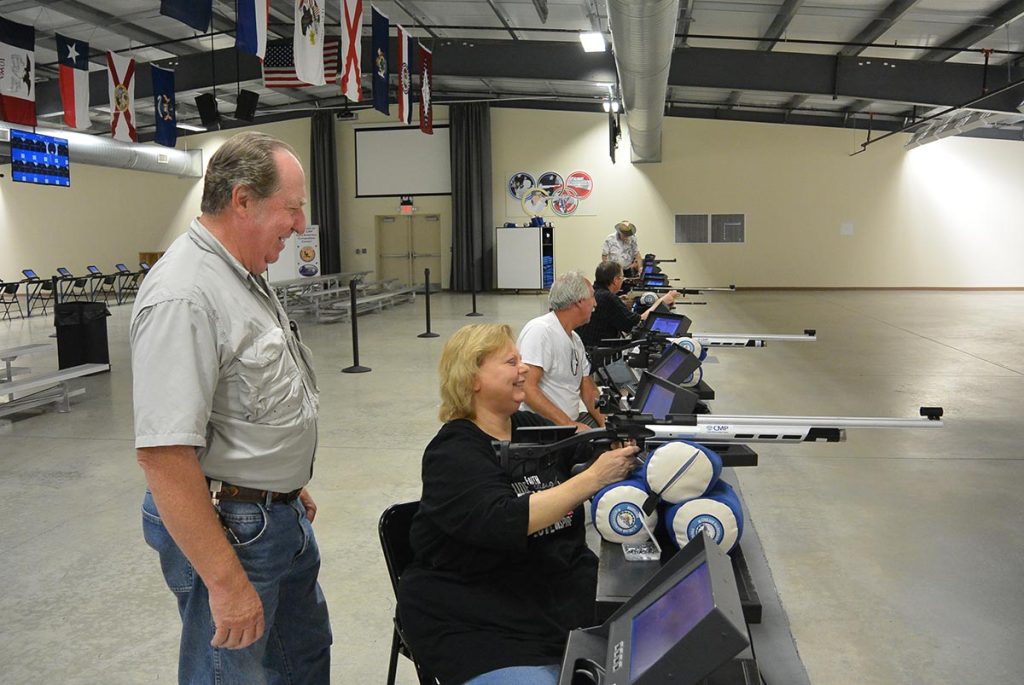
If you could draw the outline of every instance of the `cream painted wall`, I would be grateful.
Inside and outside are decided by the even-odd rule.
[[[53,275],[57,266],[67,266],[74,274],[85,273],[87,264],[95,264],[105,271],[112,271],[114,263],[123,262],[134,268],[139,252],[162,251],[179,235],[185,231],[192,218],[199,215],[202,190],[202,178],[178,178],[173,176],[72,163],[72,187],[65,189],[41,187],[12,182],[8,173],[0,185],[0,279],[19,280],[23,268],[33,268],[42,277]],[[309,120],[302,119],[260,126],[260,130],[285,140],[295,148],[305,168],[309,168]],[[179,149],[203,147],[203,166],[224,140],[237,131],[223,131],[179,138]]]
[[[1024,187],[1024,146],[1015,142],[949,138],[905,153],[901,135],[868,147],[868,152],[850,157],[864,139],[864,132],[808,127],[666,118],[661,164],[629,164],[628,132],[622,139],[614,166],[607,155],[607,119],[605,115],[521,110],[493,110],[492,117],[496,226],[505,221],[504,187],[511,172],[555,170],[563,174],[580,167],[593,175],[596,216],[554,217],[556,272],[579,268],[590,274],[600,258],[600,244],[616,222],[626,217],[636,223],[641,250],[680,260],[669,269],[688,285],[727,285],[754,287],[1024,287],[1024,203],[1018,188]],[[745,213],[747,243],[740,245],[674,245],[674,215],[681,213]],[[853,223],[854,235],[840,235],[842,223]]]
[[[398,215],[399,197],[371,198],[355,198],[355,128],[368,125],[385,124],[397,125],[397,116],[386,117],[375,111],[361,110],[355,122],[340,122],[337,128],[337,154],[339,166],[341,239],[341,262],[343,271],[376,271],[376,228],[375,217],[379,215]],[[451,195],[438,196],[415,196],[414,201],[418,214],[439,214],[441,226],[441,243],[443,247],[441,283],[443,288],[448,289],[451,259]],[[447,123],[447,108],[438,106],[434,110],[434,122]],[[356,249],[367,249],[366,254],[356,254]],[[436,277],[432,274],[432,280],[437,281]]]

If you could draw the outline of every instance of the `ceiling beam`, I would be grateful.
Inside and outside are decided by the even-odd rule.
[[[683,0],[680,4],[680,12],[677,20],[675,48],[683,47],[687,46],[689,32],[692,21],[693,7],[695,0]]]
[[[546,23],[549,13],[547,4],[547,0],[532,0],[534,6],[537,12],[542,24]]]
[[[791,22],[802,4],[804,0],[786,0],[780,7],[772,23],[766,32],[761,43],[758,44],[758,50],[767,51],[772,50]]]
[[[487,3],[508,33],[514,41],[520,40],[520,38],[513,29],[503,11],[499,8],[494,0],[486,0]]]
[[[100,27],[127,38],[143,44],[155,43],[166,41],[167,37],[132,23],[124,21],[119,17],[94,9],[75,0],[38,0],[40,4],[87,24]],[[180,55],[193,54],[203,52],[201,48],[183,42],[169,45],[159,48],[167,52]]]
[[[879,38],[886,32],[911,8],[920,0],[892,0],[892,2],[864,27],[850,42],[863,44],[872,43]],[[843,48],[837,53],[841,56],[856,56],[866,49],[864,45],[850,45]]]
[[[1024,13],[1024,0],[1008,0],[986,17],[948,39],[943,41],[943,45],[953,47],[929,50],[919,59],[930,62],[944,62],[959,53],[961,48],[967,48],[986,38],[1004,26],[1014,21]]]
[[[439,40],[440,36],[431,29],[430,25],[434,23],[410,0],[393,0],[395,4],[411,18],[419,28],[422,28],[432,39]]]

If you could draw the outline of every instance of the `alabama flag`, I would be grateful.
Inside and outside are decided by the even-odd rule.
[[[64,113],[64,123],[76,129],[88,129],[91,124],[89,109],[90,102],[89,83],[88,43],[63,36],[55,33],[59,68],[59,86]]]
[[[356,102],[361,101],[361,63],[362,17],[363,9],[362,0],[343,0],[342,4],[343,12],[343,30],[341,36],[341,93],[351,101]]]
[[[138,142],[138,137],[135,126],[135,111],[134,104],[135,74],[136,64],[134,59],[119,56],[112,52],[107,52],[108,72],[108,91],[111,114],[111,132],[114,139],[130,142]]]
[[[0,18],[0,119],[29,126],[36,126],[34,74],[34,27],[21,24]]]
[[[265,56],[267,41],[267,24],[270,0],[238,0],[236,42],[236,49],[257,56],[262,62]]]
[[[397,26],[399,63],[397,92],[398,100],[399,119],[404,124],[411,124],[412,118],[411,98],[412,94],[412,74],[414,70],[413,38],[401,25]]]

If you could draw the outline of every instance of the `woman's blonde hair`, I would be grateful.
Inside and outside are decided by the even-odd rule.
[[[486,358],[514,341],[511,328],[505,324],[474,324],[465,326],[454,333],[446,343],[439,364],[441,404],[439,414],[440,420],[444,422],[462,418],[474,418],[473,397],[473,385],[480,368]]]

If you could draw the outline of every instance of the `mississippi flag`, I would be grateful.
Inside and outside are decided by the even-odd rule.
[[[362,0],[343,0],[343,12],[344,28],[341,38],[341,57],[342,61],[341,92],[350,100],[354,102],[361,101],[361,63],[362,15],[363,11]]]
[[[311,84],[301,81],[296,74],[293,53],[293,44],[291,40],[268,42],[263,65],[263,74],[264,86],[268,88],[297,88],[310,87]],[[337,79],[338,71],[338,58],[339,42],[337,38],[328,38],[324,48],[324,75],[326,80],[333,83]]]
[[[432,52],[419,44],[421,72],[421,89],[419,115],[420,125],[421,131],[427,134],[433,134],[432,121],[432,97],[431,93],[432,85]]]
[[[34,30],[32,26],[16,23],[0,17],[0,119],[30,126],[36,126],[34,75]]]
[[[137,142],[138,138],[135,126],[134,91],[135,87],[134,77],[136,66],[135,60],[117,55],[111,52],[107,52],[108,70],[108,91],[111,114],[111,132],[114,139],[130,142]]]
[[[374,108],[386,115],[389,115],[388,93],[389,83],[389,67],[388,62],[389,40],[389,22],[388,17],[380,12],[375,6],[371,5],[372,17],[372,84],[373,104]]]
[[[89,83],[88,43],[63,36],[55,33],[59,67],[59,86],[64,112],[64,123],[76,129],[88,129],[91,124],[89,109],[90,102]]]
[[[399,120],[405,124],[411,124],[412,118],[411,98],[412,92],[412,74],[414,70],[413,37],[399,24],[398,32],[399,69],[398,74],[398,87],[397,91],[398,99]]]
[[[236,40],[236,49],[255,55],[262,61],[264,59],[267,45],[267,22],[270,0],[238,0]]]

